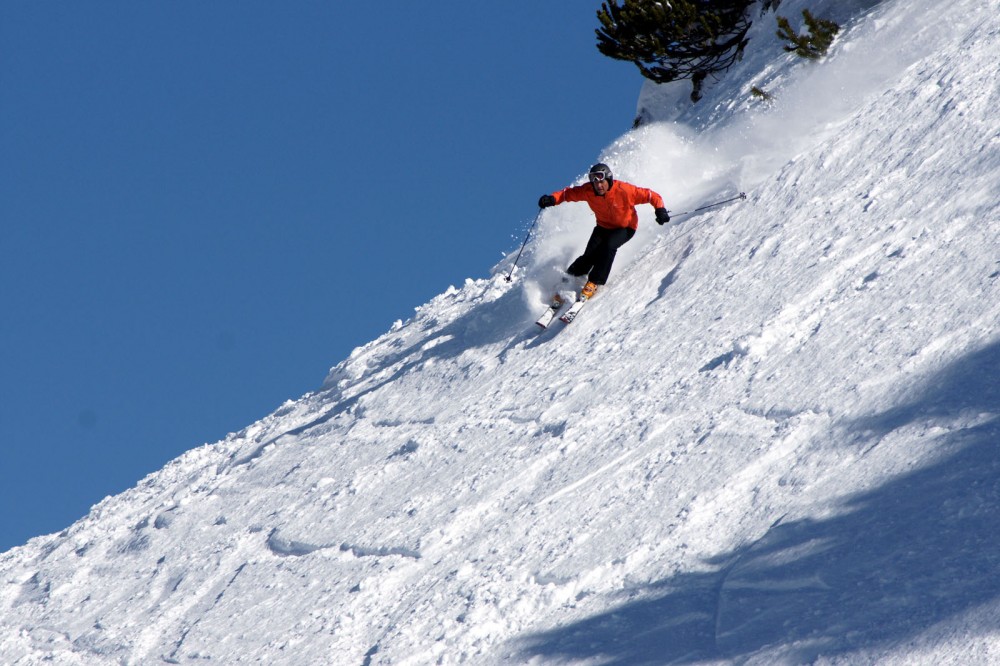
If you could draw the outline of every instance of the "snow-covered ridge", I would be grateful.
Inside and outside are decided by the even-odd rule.
[[[509,264],[442,294],[332,369],[323,387],[219,443],[192,450],[63,531],[0,555],[0,662],[14,664],[284,663],[293,664],[995,663],[999,656],[997,558],[1000,547],[998,427],[997,260],[992,246],[1000,223],[1000,95],[995,63],[1000,44],[1000,2],[963,0],[946,6],[923,2],[868,4],[821,64],[751,55],[706,97],[704,109],[653,122],[625,135],[601,154],[622,178],[661,190],[673,210],[687,210],[745,189],[749,199],[659,228],[644,210],[640,233],[621,253],[610,283],[569,328],[536,334],[531,324],[558,269],[582,246],[590,225],[587,211],[569,204],[546,211],[512,284],[504,280]],[[754,105],[746,82],[766,85],[774,105]],[[780,13],[795,16],[801,3],[785,0]]]

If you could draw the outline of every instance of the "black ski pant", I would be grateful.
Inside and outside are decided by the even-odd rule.
[[[572,276],[581,276],[589,274],[588,280],[598,285],[606,284],[617,250],[635,235],[635,230],[630,228],[618,228],[612,229],[596,226],[587,244],[583,254],[572,262],[566,271]]]

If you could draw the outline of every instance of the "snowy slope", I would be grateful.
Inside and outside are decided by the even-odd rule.
[[[571,327],[535,334],[532,323],[559,268],[581,248],[592,223],[582,204],[547,209],[512,284],[504,281],[510,262],[439,296],[331,370],[325,386],[219,443],[194,449],[65,530],[0,555],[0,663],[9,664],[474,664],[1000,663],[1000,411],[996,236],[1000,221],[1000,90],[995,67],[1000,45],[1000,1],[829,3],[824,9],[849,26],[826,61],[814,64],[755,50],[692,111],[674,103],[687,89],[645,90],[639,104],[652,120],[601,153],[622,178],[658,189],[677,212],[746,191],[749,200],[656,227],[646,206],[637,238],[623,249],[610,282]],[[749,99],[748,85],[760,85],[776,97],[770,106]],[[773,16],[757,26],[758,45],[767,44]],[[795,17],[803,4],[785,0],[780,13]]]

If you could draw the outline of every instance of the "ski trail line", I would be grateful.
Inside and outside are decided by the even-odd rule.
[[[615,468],[631,457],[637,457],[632,461],[633,465],[644,456],[636,456],[649,448],[648,441],[632,449],[628,450],[594,471],[577,480],[536,502],[535,506],[539,507],[556,500],[574,491],[581,486]],[[654,439],[655,435],[663,431],[667,424],[676,421],[676,416],[657,427],[654,432],[647,436],[647,440]]]

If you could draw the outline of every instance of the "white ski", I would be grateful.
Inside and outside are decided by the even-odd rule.
[[[581,297],[560,317],[560,320],[566,324],[571,323],[577,316],[589,299]]]
[[[542,315],[536,322],[539,327],[543,329],[547,328],[562,307],[564,303],[563,299],[556,293],[551,303]]]

